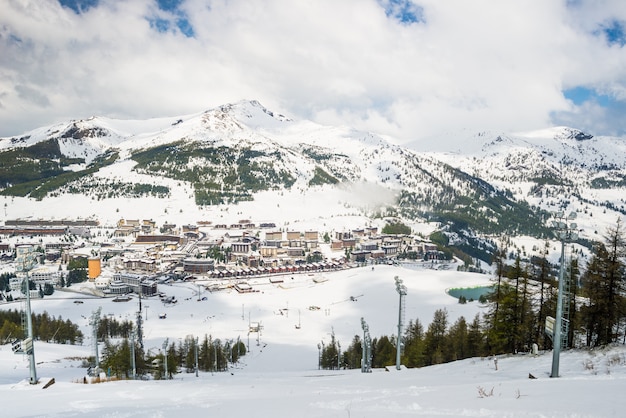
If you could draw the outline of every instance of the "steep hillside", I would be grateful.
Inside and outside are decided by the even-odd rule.
[[[482,179],[518,201],[526,201],[531,206],[548,212],[565,211],[577,211],[579,216],[581,227],[595,234],[604,232],[607,223],[593,219],[594,215],[603,214],[603,218],[611,223],[626,213],[626,139],[611,137],[595,137],[575,129],[564,127],[557,127],[545,130],[513,134],[500,134],[484,133],[464,138],[457,143],[468,145],[457,148],[456,152],[432,152],[433,156],[478,178]]]
[[[343,196],[337,206],[349,207],[366,217],[399,216],[412,223],[434,222],[457,245],[486,260],[494,246],[483,237],[527,235],[542,238],[549,236],[547,217],[556,210],[578,210],[584,219],[583,227],[602,232],[604,227],[592,213],[624,214],[626,178],[626,144],[619,138],[598,138],[570,128],[557,128],[536,132],[513,134],[450,135],[429,141],[429,153],[423,143],[402,147],[372,133],[360,132],[347,127],[322,126],[309,121],[296,121],[270,111],[255,101],[242,101],[191,115],[142,121],[125,121],[95,117],[38,129],[19,137],[0,139],[0,185],[2,195],[41,199],[80,195],[92,201],[124,200],[116,204],[117,210],[138,203],[135,199],[150,197],[162,202],[165,212],[173,200],[186,200],[179,206],[203,208],[255,200],[259,193],[276,192],[278,200],[283,193],[305,196],[321,191],[342,190]],[[606,215],[603,222],[612,222]]]

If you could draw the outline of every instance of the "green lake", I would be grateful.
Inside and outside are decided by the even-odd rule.
[[[492,286],[488,285],[483,286],[479,286],[467,288],[452,288],[445,290],[449,295],[457,299],[464,296],[468,302],[472,300],[478,301],[482,295],[486,295],[492,291]]]

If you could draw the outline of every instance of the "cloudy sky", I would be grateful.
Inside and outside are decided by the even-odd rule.
[[[405,142],[460,129],[518,131],[558,125],[577,127],[596,135],[626,135],[626,1],[620,0],[134,0],[0,0],[0,136],[13,136],[46,124],[96,115],[125,118],[145,118],[193,113],[244,99],[256,99],[272,110],[296,118],[305,118],[326,124],[348,125],[394,136]]]

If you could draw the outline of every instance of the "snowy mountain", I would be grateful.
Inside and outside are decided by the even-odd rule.
[[[484,180],[499,190],[504,191],[516,200],[524,200],[531,206],[550,212],[563,211],[567,213],[574,210],[578,213],[580,227],[590,232],[603,232],[606,225],[592,216],[601,214],[609,224],[626,213],[626,139],[613,137],[595,137],[575,129],[564,127],[556,127],[538,131],[509,134],[482,133],[464,138],[459,144],[467,144],[454,152],[432,152],[438,159]]]
[[[202,210],[212,207],[256,201],[265,193],[273,192],[278,205],[283,196],[304,196],[341,191],[336,214],[347,207],[367,217],[397,215],[413,222],[435,222],[461,244],[476,246],[475,235],[494,234],[545,236],[548,213],[560,210],[580,212],[583,228],[603,231],[605,226],[591,217],[603,211],[606,224],[625,212],[623,192],[626,185],[626,141],[620,138],[596,137],[565,127],[518,134],[454,134],[404,146],[375,134],[344,127],[323,126],[309,121],[297,121],[272,112],[255,101],[242,101],[190,115],[140,121],[127,121],[96,117],[37,129],[18,137],[0,139],[0,185],[3,195],[24,197],[47,202],[73,194],[104,203],[116,199],[114,207],[119,211],[135,204],[136,199],[154,198],[164,212],[173,200],[185,200],[184,207]]]

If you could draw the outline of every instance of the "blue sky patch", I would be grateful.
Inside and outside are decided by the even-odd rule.
[[[613,20],[610,22],[601,29],[602,32],[606,38],[609,45],[618,44],[616,45],[624,46],[626,43],[626,35],[624,26],[624,22],[620,22],[616,20]]]
[[[188,19],[187,13],[180,9],[180,5],[182,4],[182,0],[157,0],[157,4],[160,10],[166,12],[172,16],[172,20],[168,20],[161,18],[157,18],[149,19],[151,27],[162,33],[169,31],[174,29],[174,25],[183,34],[187,37],[194,37],[194,31],[192,26]]]
[[[603,107],[608,107],[615,103],[615,100],[609,96],[604,94],[599,94],[595,89],[591,89],[583,86],[578,86],[573,88],[569,89],[563,91],[565,98],[572,101],[576,105],[580,105],[584,103],[589,101],[593,101],[597,103]]]
[[[182,0],[157,0],[158,7],[162,10],[165,11],[173,12],[177,11],[182,2]]]
[[[97,6],[100,0],[59,0],[59,4],[64,7],[68,8],[72,10],[77,14],[84,12],[93,7]]]
[[[166,32],[170,30],[170,22],[165,19],[156,18],[152,19],[149,19],[150,26],[157,31],[161,33],[162,33]]]
[[[393,18],[405,24],[419,23],[424,21],[423,8],[410,0],[379,0],[379,4],[384,8],[386,16]]]

